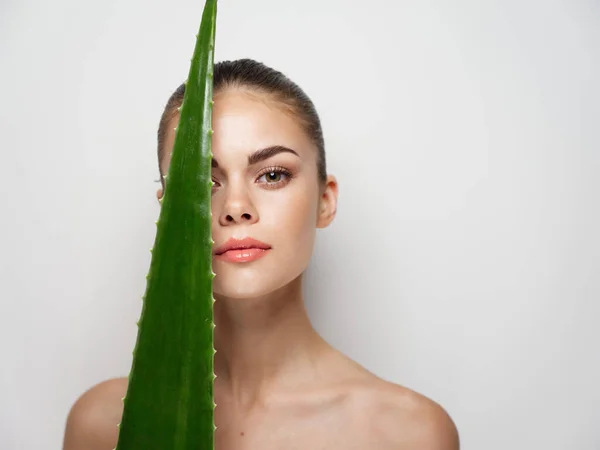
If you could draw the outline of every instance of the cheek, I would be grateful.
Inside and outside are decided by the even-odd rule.
[[[282,263],[292,266],[305,266],[312,253],[316,228],[317,193],[305,187],[290,191],[285,195],[274,195],[260,206],[260,221],[269,234],[268,236],[282,251],[279,256]]]

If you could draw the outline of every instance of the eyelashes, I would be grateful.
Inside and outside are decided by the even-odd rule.
[[[256,176],[255,183],[262,185],[263,188],[268,189],[275,189],[283,187],[291,181],[294,175],[289,169],[281,166],[270,166],[262,169]],[[216,178],[212,176],[213,186],[213,192],[220,184]]]
[[[274,166],[272,167],[268,167],[264,169],[260,172],[258,176],[257,181],[263,178],[265,178],[264,184],[269,188],[280,187],[290,181],[292,177],[292,173],[287,169],[283,167],[279,166]],[[277,178],[274,181],[273,178]]]

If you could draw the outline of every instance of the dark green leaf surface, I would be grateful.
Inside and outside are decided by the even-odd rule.
[[[116,450],[212,450],[214,446],[214,403],[213,392],[214,372],[212,271],[211,254],[211,172],[212,100],[216,11],[216,0],[207,0],[205,6],[190,69],[159,219],[132,365]]]

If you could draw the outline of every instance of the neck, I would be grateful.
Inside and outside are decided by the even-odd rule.
[[[240,407],[247,408],[256,403],[262,403],[279,389],[293,387],[316,378],[315,368],[318,357],[325,347],[324,341],[316,332],[310,323],[302,298],[301,281],[300,277],[290,284],[266,297],[247,299],[233,299],[216,296],[214,307],[215,323],[215,371],[219,388],[232,401]]]

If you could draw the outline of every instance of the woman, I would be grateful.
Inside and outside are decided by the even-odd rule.
[[[311,257],[317,228],[327,227],[335,217],[338,191],[336,179],[326,172],[324,144],[319,118],[308,96],[281,73],[248,59],[215,64],[214,74],[212,235],[215,243],[213,248],[215,337],[215,396],[216,450],[273,449],[458,450],[458,431],[445,411],[434,402],[410,390],[380,379],[326,343],[310,324],[303,302],[301,279]],[[115,448],[127,378],[109,380],[94,387],[79,398],[68,416],[64,445],[65,450],[109,450]],[[184,89],[183,84],[170,98],[161,119],[158,134],[158,156],[161,175],[167,173]],[[165,180],[157,194],[160,201]]]

